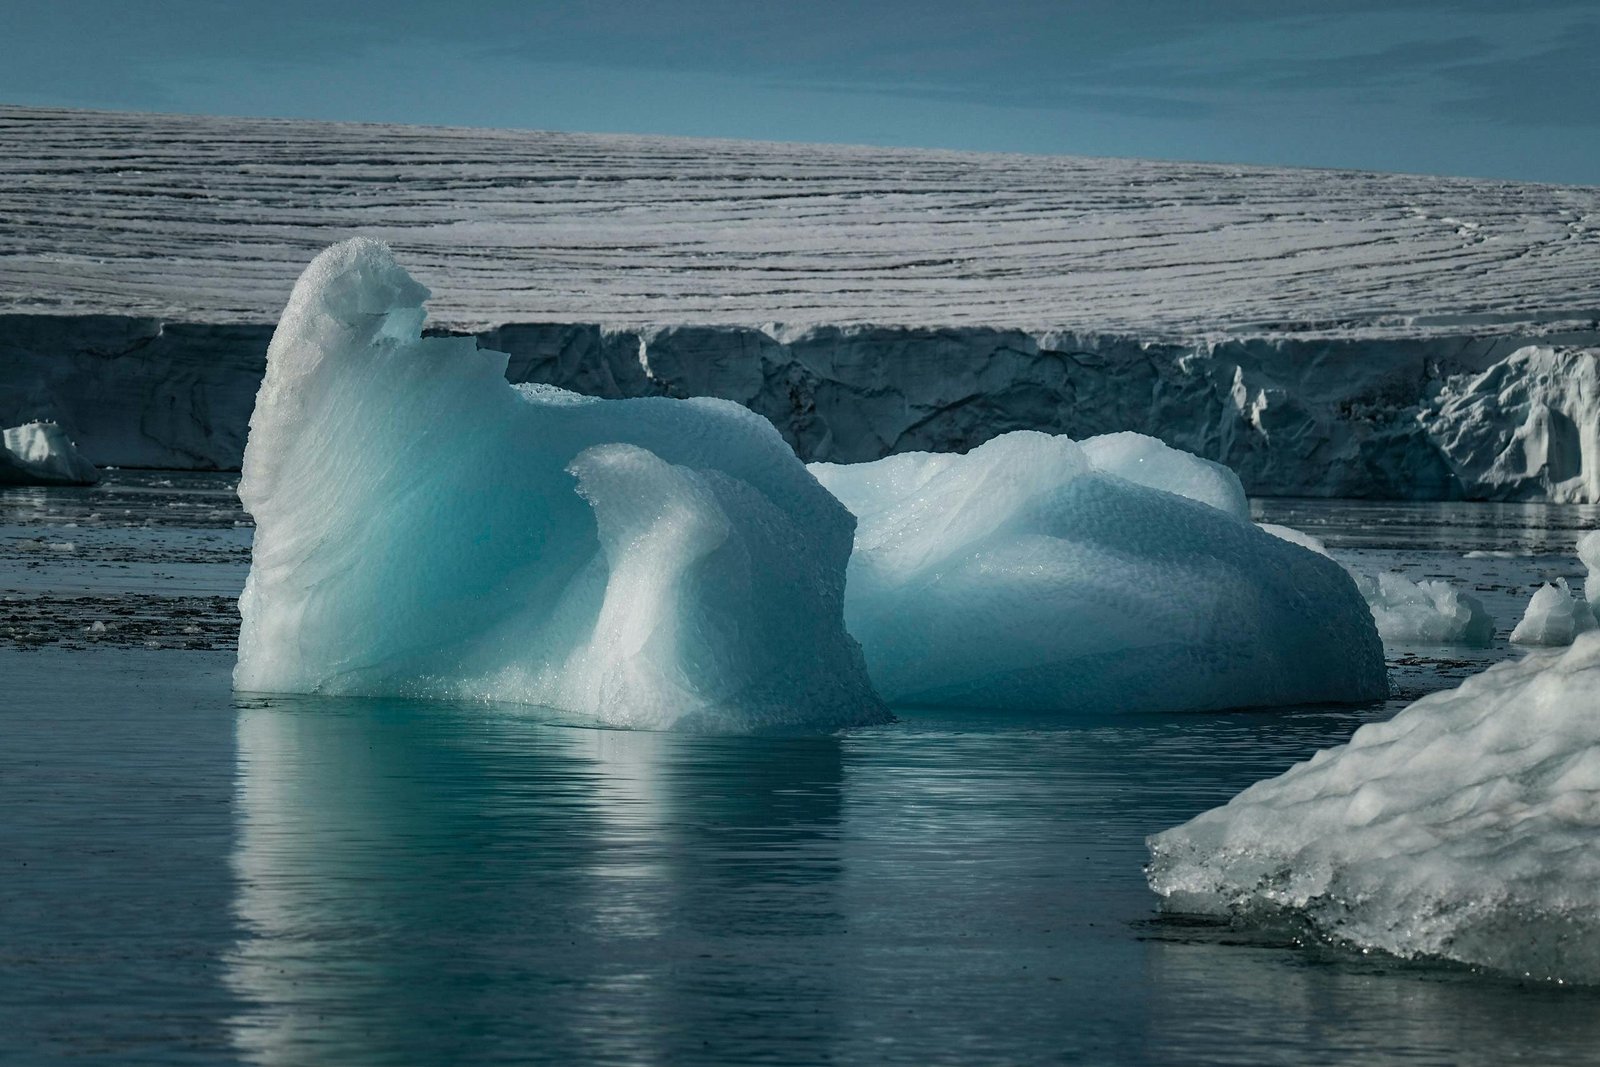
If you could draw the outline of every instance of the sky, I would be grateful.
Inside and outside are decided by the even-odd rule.
[[[1600,0],[1013,0],[655,0],[612,0],[607,3],[385,0],[3,0],[0,4],[0,103],[219,114],[680,135],[1319,166],[1600,184]]]

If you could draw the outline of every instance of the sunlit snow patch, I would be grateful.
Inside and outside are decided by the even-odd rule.
[[[1387,692],[1382,650],[1370,614],[1348,575],[1334,561],[1267,534],[1248,521],[1245,497],[1231,471],[1136,434],[1119,434],[1079,443],[1063,437],[1019,430],[962,454],[909,453],[859,465],[814,464],[811,469],[859,518],[846,601],[847,623],[864,648],[873,681],[890,702],[1061,711],[1183,710],[1382,698]]]
[[[1364,726],[1345,746],[1329,749],[1183,825],[1151,838],[1150,882],[1170,912],[1231,916],[1246,923],[1295,916],[1329,939],[1405,957],[1440,957],[1518,975],[1587,983],[1600,977],[1600,705],[1600,633],[1589,633],[1561,653],[1540,653],[1496,666],[1451,691],[1429,694],[1388,722]]]
[[[848,512],[817,484],[767,421],[728,401],[655,398],[602,402],[550,388],[508,386],[505,354],[478,350],[472,338],[420,338],[426,293],[377,242],[356,238],[321,253],[300,278],[274,336],[252,422],[238,494],[256,522],[252,567],[239,607],[243,618],[235,685],[242,690],[492,699],[549,705],[623,725],[746,728],[777,726],[832,727],[885,717],[842,619],[845,571],[854,525]]]
[[[3,430],[0,440],[0,484],[41,485],[89,485],[98,481],[99,475],[95,467],[82,457],[64,430],[56,422],[38,421]]]

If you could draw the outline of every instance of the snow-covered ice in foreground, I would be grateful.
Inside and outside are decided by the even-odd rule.
[[[67,434],[58,424],[48,421],[37,421],[4,430],[0,438],[0,484],[43,485],[88,485],[98,481],[98,470],[81,456]]]
[[[1584,982],[1600,981],[1600,720],[1600,633],[1590,633],[1562,653],[1538,653],[1493,667],[1453,690],[1427,695],[1390,721],[1361,727],[1347,745],[1323,751],[1278,777],[1253,785],[1227,804],[1151,838],[1150,882],[1170,912],[1227,916],[1246,922],[1298,917],[1327,939],[1405,957],[1440,957],[1522,976]]]
[[[885,718],[841,614],[854,523],[849,513],[817,483],[767,421],[728,401],[656,398],[604,402],[546,387],[511,387],[505,381],[506,355],[477,349],[471,338],[421,338],[426,291],[377,242],[355,238],[321,253],[302,275],[277,327],[251,425],[239,495],[256,524],[251,571],[240,604],[242,625],[235,685],[241,690],[473,698],[543,704],[629,726],[737,729],[777,726],[833,727]]]
[[[1596,628],[1596,620],[1588,601],[1573,592],[1564,578],[1558,578],[1554,584],[1546,583],[1533,594],[1522,618],[1510,636],[1510,641],[1517,644],[1554,647],[1570,645],[1578,635]]]
[[[1386,644],[1445,645],[1488,647],[1494,640],[1494,621],[1480,601],[1471,595],[1459,592],[1447,582],[1440,580],[1410,581],[1398,573],[1387,572],[1371,576],[1352,571],[1352,575],[1368,604],[1380,635]]]
[[[811,469],[859,518],[845,605],[849,631],[861,641],[874,682],[890,702],[1060,711],[1184,710],[1381,698],[1387,692],[1382,650],[1371,616],[1349,576],[1336,562],[1258,530],[1245,516],[1243,494],[1230,471],[1137,435],[1120,434],[1080,444],[1064,437],[1020,430],[994,439],[966,454],[909,453],[858,465],[814,464]]]

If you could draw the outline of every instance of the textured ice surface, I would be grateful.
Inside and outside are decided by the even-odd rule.
[[[1398,573],[1384,572],[1374,577],[1352,571],[1352,576],[1371,610],[1379,633],[1386,644],[1417,645],[1455,645],[1484,648],[1493,642],[1494,621],[1478,598],[1460,592],[1443,580],[1410,581]]]
[[[1491,668],[1451,691],[1429,694],[1388,722],[1364,726],[1350,740],[1243,792],[1227,804],[1152,838],[1150,880],[1169,910],[1272,921],[1287,913],[1306,921],[1323,937],[1402,956],[1442,957],[1517,975],[1585,982],[1600,980],[1600,729],[1600,633],[1590,633],[1561,653],[1539,653]]]
[[[966,454],[911,453],[859,465],[814,464],[811,469],[859,518],[846,601],[848,628],[862,643],[873,680],[890,702],[1064,711],[1177,710],[1378,698],[1387,693],[1382,651],[1370,614],[1347,574],[1333,561],[1261,531],[1238,513],[1237,484],[1210,464],[1132,435],[1087,442],[1026,431],[998,437]]]
[[[355,231],[390,239],[436,293],[434,319],[451,326],[605,320],[612,324],[883,324],[1061,329],[1152,338],[1273,333],[1407,338],[1431,334],[1519,332],[1560,321],[1591,326],[1600,310],[1600,189],[1502,181],[1214,164],[607,135],[0,108],[0,189],[25,225],[0,228],[0,310],[139,313],[196,322],[272,321],[307,255]]]
[[[466,697],[545,704],[625,725],[736,728],[795,725],[827,727],[882,718],[856,645],[842,627],[843,586],[853,527],[850,514],[818,485],[768,423],[737,405],[711,400],[597,400],[545,387],[514,388],[505,382],[505,355],[478,349],[470,338],[419,338],[427,291],[397,266],[384,245],[360,238],[326,250],[304,271],[279,324],[252,420],[239,496],[256,523],[251,572],[239,606],[243,620],[235,685],[243,690]]]
[[[1437,441],[1462,484],[1480,486],[1482,495],[1493,498],[1593,502],[1600,497],[1600,349],[1528,346],[1480,374],[1447,381],[1437,402],[1422,417],[1430,437]]]
[[[1554,584],[1546,583],[1533,593],[1523,616],[1509,637],[1512,643],[1536,646],[1569,646],[1578,635],[1596,627],[1596,620],[1589,603],[1570,588],[1565,578],[1557,578]]]
[[[4,430],[0,439],[0,484],[47,485],[73,485],[92,484],[98,480],[98,473],[95,467],[81,456],[64,430],[55,422],[30,422]]]

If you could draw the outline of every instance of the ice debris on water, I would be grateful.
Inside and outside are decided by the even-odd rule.
[[[1590,604],[1571,589],[1565,578],[1557,578],[1554,583],[1543,584],[1532,596],[1523,616],[1509,637],[1513,644],[1554,647],[1570,645],[1578,635],[1596,628],[1596,620]]]
[[[883,720],[888,714],[870,686],[859,647],[843,628],[844,586],[854,524],[849,512],[817,483],[768,421],[731,402],[708,399],[596,400],[553,388],[508,386],[505,354],[478,349],[473,338],[420,337],[427,293],[377,241],[356,238],[322,252],[301,275],[276,330],[251,425],[238,494],[256,526],[234,681],[239,690],[469,698],[549,705],[620,725],[733,729],[794,726],[825,728]]]
[[[61,426],[51,421],[36,421],[6,429],[0,435],[0,485],[88,485],[98,481],[99,475],[95,467],[82,456]]]
[[[1398,573],[1386,572],[1371,576],[1351,571],[1373,615],[1379,634],[1387,644],[1486,647],[1493,643],[1496,625],[1481,601],[1441,580],[1410,581]]]
[[[1367,604],[1379,633],[1385,645],[1429,645],[1486,647],[1493,643],[1496,624],[1480,600],[1440,580],[1411,581],[1396,572],[1385,572],[1374,576],[1346,567]],[[1330,555],[1324,543],[1318,538],[1286,526],[1262,523],[1261,530],[1325,556]]]
[[[1017,430],[962,454],[907,453],[856,465],[812,464],[815,475],[857,515],[858,523],[846,597],[846,617],[881,694],[894,703],[1076,712],[1203,709],[1381,698],[1388,692],[1382,650],[1371,615],[1349,576],[1332,560],[1263,532],[1250,522],[1244,493],[1232,471],[1134,433],[1079,441]]]
[[[1323,751],[1275,778],[1255,784],[1224,805],[1150,839],[1149,881],[1169,912],[1223,916],[1245,924],[1301,922],[1329,940],[1404,957],[1443,958],[1519,976],[1570,982],[1600,983],[1600,772],[1600,632],[1590,632],[1559,653],[1541,652],[1495,666],[1453,690],[1427,695],[1388,722],[1362,726],[1345,745]]]
[[[1552,583],[1545,583],[1533,594],[1521,620],[1509,638],[1513,643],[1534,646],[1557,647],[1570,645],[1578,635],[1600,626],[1594,610],[1592,595],[1600,592],[1596,585],[1595,575],[1600,566],[1600,531],[1591,531],[1578,538],[1575,551],[1587,570],[1583,596],[1572,590],[1565,578],[1558,578]]]

